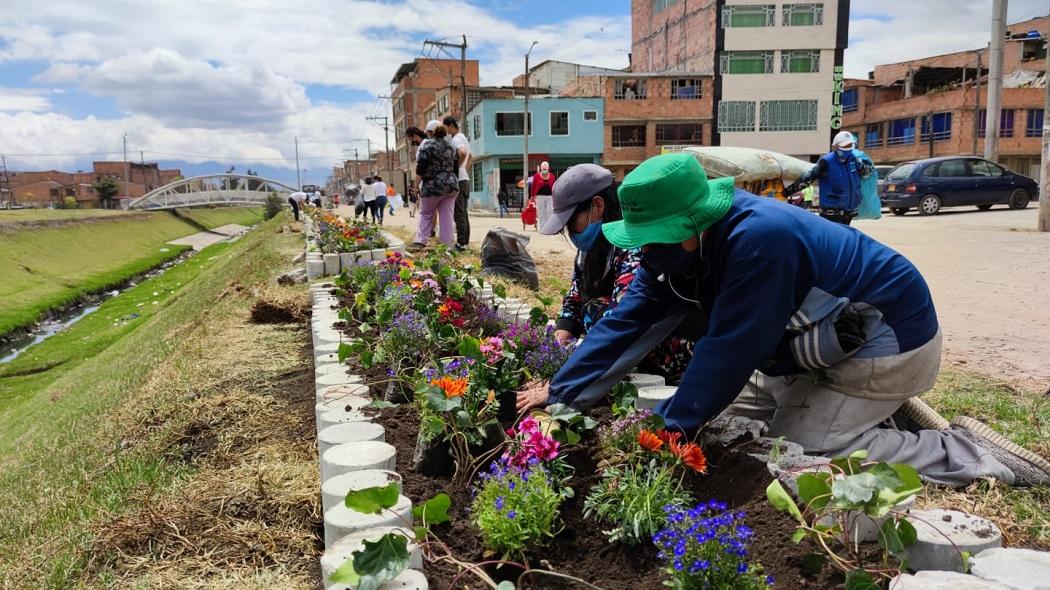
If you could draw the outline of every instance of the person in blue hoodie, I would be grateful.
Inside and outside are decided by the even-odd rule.
[[[582,410],[596,403],[642,359],[683,322],[697,322],[694,352],[674,395],[656,406],[668,428],[690,435],[727,409],[765,421],[769,435],[801,444],[809,453],[837,456],[865,448],[871,460],[912,464],[928,481],[959,486],[988,475],[1014,485],[1050,484],[1050,462],[1014,444],[974,419],[961,417],[936,428],[912,432],[884,426],[899,409],[933,387],[940,364],[942,337],[930,292],[921,274],[905,257],[858,231],[817,218],[802,209],[735,189],[732,177],[709,181],[699,162],[687,153],[660,155],[645,161],[625,178],[618,191],[623,220],[602,224],[603,235],[617,248],[642,248],[642,264],[620,305],[598,321],[549,385],[533,385],[518,393],[519,410],[562,402]]]
[[[870,159],[855,150],[856,141],[852,133],[843,130],[834,137],[832,151],[820,158],[814,166],[794,183],[785,188],[784,194],[793,195],[813,182],[819,180],[819,199],[820,217],[849,226],[862,202],[861,178],[866,177],[873,173],[874,167]]]

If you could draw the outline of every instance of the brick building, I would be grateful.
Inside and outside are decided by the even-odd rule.
[[[619,180],[647,158],[665,151],[693,145],[710,145],[712,135],[712,77],[698,74],[645,74],[622,72],[613,75],[583,75],[570,82],[562,91],[562,95],[583,98],[592,97],[598,105],[604,104],[603,165],[611,170]]]
[[[66,197],[73,197],[81,207],[95,208],[102,205],[92,185],[103,177],[109,177],[116,181],[120,187],[119,197],[137,198],[152,190],[181,178],[180,169],[161,170],[157,163],[140,164],[129,162],[93,162],[93,172],[79,171],[75,173],[56,171],[8,172],[5,184],[6,191],[3,200],[38,207],[61,206]]]
[[[912,159],[959,154],[983,154],[986,116],[988,52],[985,48],[878,66],[869,76],[870,80],[847,80],[842,98],[845,126],[860,138],[861,147],[877,162],[890,164]],[[1041,17],[1010,25],[1004,47],[1004,78],[999,138],[999,162],[1012,170],[1038,179],[1043,117],[1046,59],[1046,32],[1050,24],[1050,17]]]
[[[631,0],[632,36],[631,70],[637,72],[654,72],[669,71],[690,72],[706,75],[714,74],[717,23],[716,4],[715,0]]]

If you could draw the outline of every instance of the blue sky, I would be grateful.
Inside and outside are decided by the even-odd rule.
[[[630,0],[301,0],[293,4],[271,0],[92,0],[4,0],[5,18],[0,19],[0,149],[13,169],[87,169],[93,159],[119,159],[123,134],[127,134],[130,155],[181,167],[187,175],[250,168],[278,180],[295,183],[294,138],[299,138],[305,182],[322,183],[347,148],[363,149],[365,136],[381,146],[384,131],[365,117],[390,115],[390,103],[376,97],[390,93],[389,80],[399,64],[421,55],[425,38],[468,39],[468,57],[481,60],[482,84],[506,84],[523,69],[523,53],[533,40],[540,41],[532,55],[533,64],[549,58],[610,67],[626,67],[630,48]],[[988,38],[990,0],[853,0],[847,75],[862,76],[876,64],[977,47]],[[1013,0],[1010,12],[1011,22],[1046,13],[1045,1]]]

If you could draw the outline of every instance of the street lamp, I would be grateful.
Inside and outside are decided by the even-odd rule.
[[[533,41],[525,55],[524,97],[523,132],[523,176],[522,181],[523,185],[522,208],[527,204],[527,196],[529,172],[529,151],[528,147],[529,127],[529,112],[528,108],[529,90],[529,58],[532,50],[539,41]]]

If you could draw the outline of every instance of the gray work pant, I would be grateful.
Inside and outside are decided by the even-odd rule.
[[[810,376],[771,377],[756,372],[740,395],[726,410],[727,415],[741,415],[767,423],[767,436],[780,437],[799,444],[809,453],[832,457],[846,455],[856,450],[867,449],[869,460],[910,464],[929,482],[953,486],[967,485],[978,478],[991,476],[1011,485],[1015,479],[1013,473],[987,452],[955,430],[909,432],[886,426],[890,418],[902,404],[902,400],[863,398],[836,392],[829,383],[820,384]],[[939,363],[940,343],[938,338],[935,346],[909,359],[909,363],[921,361]],[[886,397],[883,391],[874,397]]]

